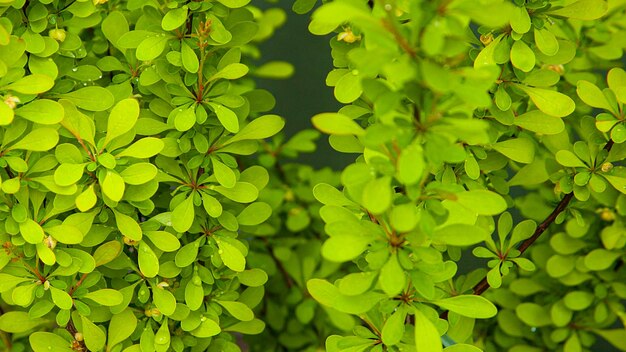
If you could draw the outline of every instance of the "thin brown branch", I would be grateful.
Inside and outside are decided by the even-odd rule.
[[[77,289],[79,288],[87,277],[88,275],[88,273],[84,273],[76,284],[73,286],[72,287],[68,293],[71,297],[73,295],[76,290]]]
[[[558,204],[557,206],[551,213],[536,229],[532,236],[521,243],[517,248],[520,252],[520,255],[524,253],[547,229],[556,219],[559,214],[565,210],[574,196],[573,192],[572,192],[565,195]],[[473,291],[473,295],[480,295],[486,291],[490,287],[485,276],[479,283],[474,286]],[[610,151],[614,143],[610,138],[604,147],[605,150]]]

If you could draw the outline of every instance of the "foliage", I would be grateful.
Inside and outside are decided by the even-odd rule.
[[[626,74],[618,60],[623,57],[626,13],[625,1],[580,0],[576,1],[517,0],[513,1],[364,1],[334,0],[313,11],[309,30],[317,35],[336,33],[330,43],[335,68],[326,77],[338,101],[346,105],[337,113],[321,113],[311,119],[316,128],[329,135],[330,145],[339,152],[356,154],[356,161],[341,172],[341,187],[322,183],[313,188],[328,237],[320,249],[326,260],[349,264],[340,278],[308,280],[307,290],[322,305],[352,315],[362,321],[350,334],[331,335],[326,341],[326,351],[576,351],[587,350],[598,337],[625,351],[624,260],[623,220],[626,193],[624,114]],[[459,268],[470,254],[488,260],[486,269]],[[307,13],[317,1],[297,0],[294,11]]]
[[[281,117],[261,114],[274,108],[274,98],[266,91],[257,89],[248,77],[251,68],[243,63],[260,56],[255,44],[269,37],[285,18],[276,10],[263,11],[248,4],[250,0],[225,0],[205,2],[17,0],[0,2],[0,85],[5,103],[0,104],[1,220],[0,289],[4,312],[0,319],[4,348],[9,350],[58,351],[84,350],[97,351],[239,351],[233,334],[259,334],[266,324],[251,311],[262,297],[267,274],[246,261],[250,237],[271,214],[271,206],[258,198],[270,178],[265,168],[244,161],[259,148],[259,140],[275,135],[285,125]],[[258,68],[260,76],[288,76],[289,66],[271,64]]]
[[[369,351],[585,351],[600,339],[626,351],[625,279],[626,153],[626,72],[620,66],[626,44],[626,0],[446,0],[434,1],[296,0],[292,9],[299,14],[312,13],[309,29],[314,35],[332,35],[330,43],[334,66],[326,81],[344,108],[312,117],[313,126],[327,135],[334,150],[354,155],[356,161],[339,172],[298,163],[298,155],[314,151],[319,132],[307,129],[289,138],[279,134],[284,120],[270,113],[276,100],[249,77],[286,78],[293,72],[289,63],[252,64],[261,54],[256,45],[269,38],[286,17],[279,9],[261,10],[247,0],[181,1],[0,0],[0,119],[2,142],[0,149],[0,236],[4,251],[0,252],[0,336],[5,349],[20,351],[240,351]],[[475,270],[467,258],[488,259]]]

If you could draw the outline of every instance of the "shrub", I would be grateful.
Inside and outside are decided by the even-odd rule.
[[[312,121],[338,152],[353,154],[356,161],[339,172],[312,168],[293,159],[314,149],[320,132],[304,130],[289,138],[278,134],[285,122],[271,113],[275,103],[271,93],[257,88],[249,76],[285,78],[292,70],[281,61],[255,68],[252,61],[261,55],[256,46],[285,21],[281,10],[255,8],[249,0],[179,1],[0,1],[0,84],[5,104],[0,104],[2,183],[0,277],[1,308],[0,331],[5,349],[19,351],[240,351],[318,351],[577,351],[590,350],[598,338],[626,351],[624,261],[626,201],[626,132],[623,106],[626,102],[626,71],[620,68],[626,37],[626,4],[622,1],[584,0],[327,1],[314,11],[309,29],[315,35],[329,35],[334,67],[326,79],[343,109],[314,116]],[[294,12],[307,13],[317,5],[315,0],[296,0]],[[467,259],[485,258],[476,265]]]
[[[244,158],[257,150],[258,141],[278,133],[285,123],[276,115],[259,115],[273,108],[274,98],[245,77],[250,69],[242,62],[258,56],[254,44],[268,37],[278,23],[276,16],[247,5],[246,0],[222,0],[218,2],[150,3],[142,1],[6,1],[2,3],[0,62],[4,100],[2,106],[2,229],[0,233],[4,250],[1,257],[0,290],[3,303],[13,308],[0,317],[4,347],[12,350],[57,351],[83,350],[100,351],[176,350],[223,351],[238,349],[230,332],[255,334],[265,327],[250,309],[262,298],[266,273],[246,264],[247,236],[257,233],[257,227],[271,215],[270,204],[258,200],[259,192],[268,184],[268,171]]]

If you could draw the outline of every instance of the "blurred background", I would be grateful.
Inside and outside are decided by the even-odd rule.
[[[291,136],[301,130],[312,127],[310,120],[316,113],[337,111],[342,106],[335,99],[333,95],[333,88],[325,85],[326,74],[333,69],[329,43],[331,36],[315,36],[309,33],[308,28],[310,14],[300,15],[293,12],[291,8],[294,0],[275,0],[264,2],[260,1],[255,5],[261,8],[279,7],[283,9],[288,16],[283,26],[276,30],[273,36],[259,47],[263,56],[259,63],[276,60],[289,62],[295,67],[295,74],[288,79],[280,80],[259,79],[259,86],[270,91],[276,98],[277,103],[273,113],[283,116],[286,120],[285,134]],[[298,161],[317,167],[329,166],[338,171],[355,160],[356,155],[344,154],[333,150],[328,143],[328,136],[323,136],[319,139],[317,151],[312,154],[303,154]]]

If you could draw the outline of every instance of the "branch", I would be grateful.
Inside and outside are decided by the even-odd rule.
[[[565,210],[574,196],[573,192],[566,194],[549,216],[539,225],[531,237],[527,239],[519,245],[517,249],[520,251],[520,255],[524,253],[547,229],[556,219],[559,214]],[[473,295],[480,295],[486,291],[490,287],[485,276],[478,284],[473,287]],[[604,147],[605,151],[610,151],[614,143],[611,138]]]

